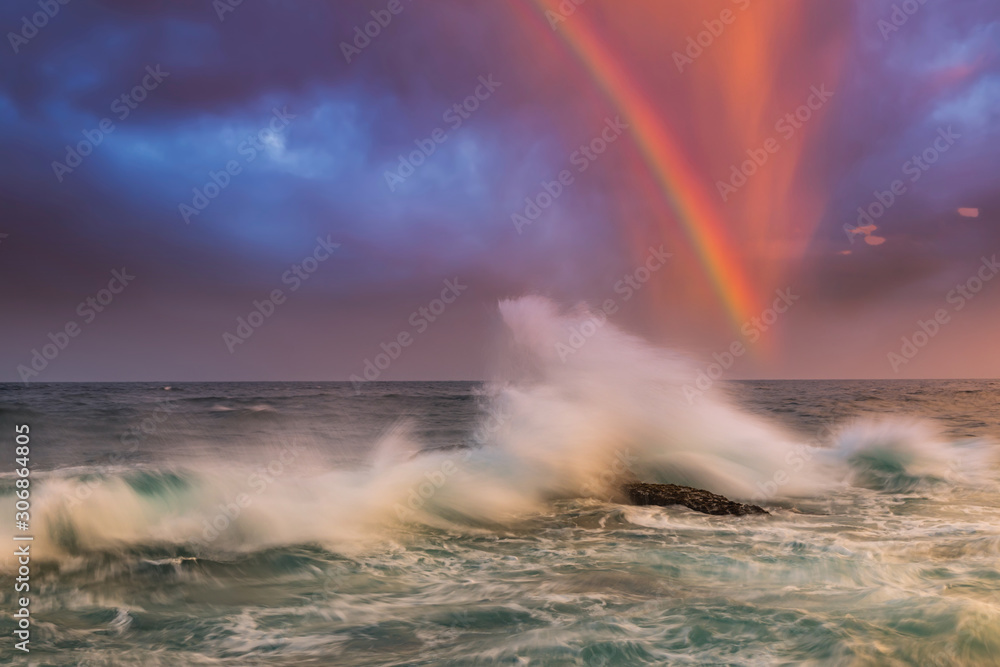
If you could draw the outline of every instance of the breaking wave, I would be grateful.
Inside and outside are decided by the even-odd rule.
[[[279,545],[313,544],[341,553],[386,540],[405,539],[406,531],[422,528],[489,532],[545,508],[556,499],[587,497],[612,501],[615,485],[629,473],[645,481],[685,484],[760,503],[821,495],[844,483],[884,491],[903,491],[927,482],[962,480],[988,452],[980,446],[950,443],[931,423],[894,419],[854,423],[818,441],[808,442],[758,415],[738,409],[722,392],[709,392],[692,402],[682,388],[696,375],[687,359],[675,351],[660,349],[605,322],[598,326],[584,307],[566,313],[545,298],[527,297],[499,304],[511,341],[498,375],[479,390],[483,416],[467,447],[442,451],[414,436],[414,430],[403,420],[375,444],[365,466],[333,466],[320,453],[331,445],[304,432],[290,434],[281,445],[255,448],[255,455],[237,462],[212,457],[150,469],[56,471],[34,478],[32,516],[39,559],[65,559],[94,552],[151,551],[165,556],[203,557],[256,551]],[[591,321],[584,343],[570,347],[570,336]],[[13,495],[13,478],[0,479],[2,496]],[[214,397],[205,409],[218,409]]]

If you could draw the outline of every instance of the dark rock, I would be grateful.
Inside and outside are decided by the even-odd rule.
[[[770,513],[758,506],[734,502],[724,497],[707,491],[689,487],[670,484],[654,484],[639,482],[629,482],[622,486],[622,491],[631,503],[637,505],[651,505],[664,506],[681,505],[696,511],[714,515],[767,515]]]

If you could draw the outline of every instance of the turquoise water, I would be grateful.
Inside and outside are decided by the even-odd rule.
[[[994,442],[1000,438],[998,381],[947,382],[733,382],[727,391],[740,413],[767,420],[793,440],[817,446],[787,466],[788,476],[823,480],[823,490],[791,494],[792,480],[764,499],[771,517],[711,517],[678,508],[629,507],[561,491],[566,485],[538,481],[539,470],[574,467],[579,462],[523,454],[504,456],[500,436],[483,436],[482,426],[498,406],[498,392],[472,383],[380,383],[365,386],[361,396],[343,384],[86,385],[2,386],[1,430],[29,422],[37,454],[31,662],[48,665],[1000,665],[1000,496]],[[697,467],[648,464],[643,475],[690,482]],[[0,590],[2,634],[11,637],[12,585]],[[653,460],[640,445],[624,443],[637,468]],[[425,482],[434,490],[414,509],[406,499]],[[659,431],[658,452],[688,432]],[[12,477],[3,477],[3,507],[12,506]],[[1,658],[27,664],[7,639]],[[563,416],[549,406],[543,418],[558,422]],[[584,447],[579,456],[601,459],[596,450]],[[518,412],[509,395],[503,409]],[[837,430],[861,418],[852,432]]]

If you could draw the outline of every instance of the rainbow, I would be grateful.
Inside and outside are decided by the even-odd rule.
[[[745,272],[740,255],[735,251],[727,230],[709,195],[661,116],[634,82],[629,72],[603,43],[582,12],[577,12],[558,25],[558,31],[612,103],[630,126],[641,154],[668,203],[676,213],[728,315],[737,329],[752,316],[759,313],[757,298]],[[536,9],[544,15],[546,11],[555,11],[556,0],[533,0]]]

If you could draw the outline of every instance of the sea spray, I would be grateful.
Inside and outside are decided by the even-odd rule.
[[[617,486],[627,477],[698,487],[736,499],[787,506],[807,497],[823,497],[846,484],[891,492],[941,480],[961,483],[991,451],[985,444],[952,443],[935,426],[894,417],[856,423],[818,441],[801,438],[759,416],[739,409],[720,391],[691,406],[683,395],[683,381],[691,375],[686,357],[625,333],[609,321],[564,362],[555,344],[592,315],[584,305],[567,311],[538,296],[501,302],[500,310],[510,341],[496,377],[475,391],[482,403],[479,424],[470,427],[465,446],[442,448],[403,416],[367,447],[367,460],[330,461],[329,452],[342,448],[348,435],[289,425],[278,442],[255,441],[254,433],[282,410],[253,411],[266,403],[258,396],[248,397],[242,410],[212,411],[221,399],[213,393],[178,403],[177,412],[200,420],[235,420],[247,440],[235,456],[202,447],[196,459],[168,455],[157,465],[85,471],[70,468],[42,473],[33,509],[39,560],[63,560],[98,553],[156,553],[166,557],[228,558],[289,545],[312,545],[341,554],[404,541],[426,529],[473,535],[495,535],[552,509],[553,502],[584,498],[613,502]],[[374,389],[372,396],[355,397],[347,387],[341,403],[366,411],[372,402],[397,400]],[[322,393],[294,398],[294,402],[328,406]],[[82,502],[74,492],[85,485],[89,493]],[[13,561],[3,556],[1,565],[9,571]]]
[[[550,301],[538,296],[502,302],[499,308],[513,340],[514,360],[507,364],[511,375],[498,381],[497,397],[504,409],[504,423],[491,444],[519,462],[519,468],[550,495],[571,495],[592,486],[623,452],[629,452],[634,474],[642,480],[690,485],[737,498],[750,498],[762,482],[787,465],[787,457],[801,445],[792,435],[760,418],[735,408],[720,394],[690,406],[683,393],[684,379],[690,376],[690,363],[680,353],[658,347],[626,333],[609,323],[597,330],[574,355],[561,359],[556,346],[573,329],[592,316],[585,306],[564,313]],[[817,492],[823,481],[804,469],[797,479],[789,480],[782,490],[784,495]]]
[[[854,486],[896,492],[911,490],[923,485],[943,482],[951,484],[977,482],[983,471],[988,470],[997,450],[991,443],[978,439],[952,440],[947,437],[939,424],[927,419],[910,416],[898,416],[891,418],[871,416],[857,419],[842,426],[835,436],[832,448],[824,452],[823,459],[828,463],[839,464],[845,481]]]

